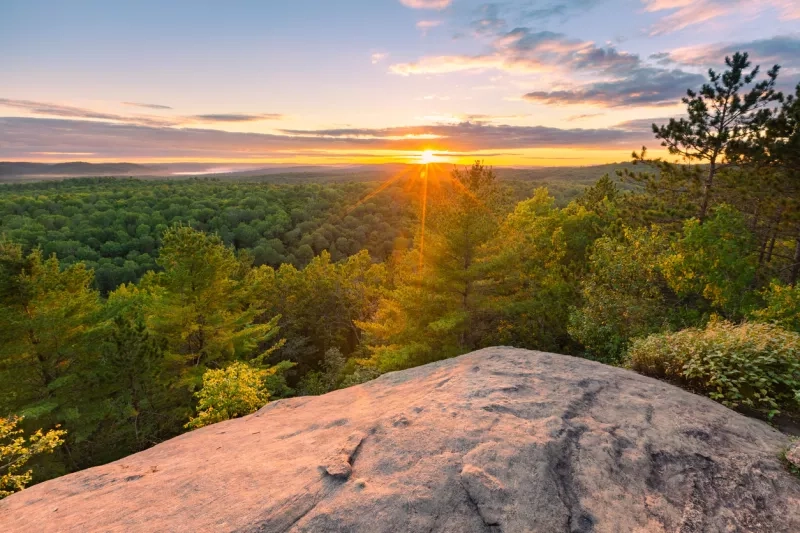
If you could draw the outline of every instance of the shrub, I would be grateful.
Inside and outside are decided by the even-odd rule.
[[[644,374],[676,381],[692,390],[703,393],[729,407],[745,406],[769,411],[771,415],[784,408],[797,409],[800,404],[800,335],[771,324],[747,323],[736,325],[725,321],[713,320],[703,329],[687,329],[674,333],[657,334],[635,340],[632,344],[627,357],[627,366]]]
[[[203,388],[195,394],[198,399],[197,416],[192,418],[184,427],[191,428],[197,428],[252,413],[267,403],[271,396],[266,384],[270,377],[286,369],[288,365],[280,364],[267,369],[256,368],[242,362],[235,362],[223,369],[207,370],[203,375]]]
[[[32,470],[25,468],[27,462],[37,455],[52,453],[54,449],[64,442],[63,437],[67,432],[58,428],[44,432],[40,429],[26,438],[22,429],[17,428],[23,417],[13,417],[7,418],[0,417],[0,499],[24,488],[32,480]]]
[[[800,285],[792,286],[783,285],[774,281],[767,290],[764,291],[763,295],[767,305],[765,308],[755,311],[752,315],[754,320],[765,322],[773,323],[785,329],[800,332]]]

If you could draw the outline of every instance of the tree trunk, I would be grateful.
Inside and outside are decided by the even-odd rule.
[[[701,224],[704,222],[707,217],[708,208],[709,206],[712,187],[716,169],[716,156],[711,159],[710,164],[709,172],[703,184],[702,199],[698,218]]]
[[[783,206],[780,206],[777,213],[774,221],[772,225],[771,237],[766,260],[767,263],[771,262],[772,257],[775,244],[782,215],[783,210]]]
[[[755,203],[752,216],[752,220],[750,226],[750,231],[755,235],[758,227],[759,217],[760,211],[761,199],[759,198]]]
[[[798,279],[800,276],[800,237],[797,237],[792,267],[790,273],[790,284],[793,288],[797,283]]]

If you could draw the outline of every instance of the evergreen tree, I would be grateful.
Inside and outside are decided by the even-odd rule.
[[[0,414],[22,415],[33,425],[39,427],[63,424],[70,433],[69,440],[71,444],[88,432],[95,422],[91,413],[77,407],[84,392],[81,369],[97,361],[98,355],[89,339],[94,327],[100,304],[98,293],[92,289],[92,273],[81,263],[62,269],[56,256],[44,260],[39,249],[25,255],[19,245],[0,240],[0,324],[0,385]]]
[[[247,360],[260,365],[274,348],[267,349],[265,344],[276,336],[278,316],[257,324],[255,319],[263,313],[263,308],[256,302],[246,278],[249,268],[237,260],[232,249],[225,246],[217,236],[211,236],[184,226],[176,226],[166,231],[163,237],[159,261],[164,271],[160,273],[150,273],[142,280],[142,288],[154,294],[145,314],[148,328],[165,341],[167,365],[166,375],[170,377],[171,385],[191,391],[200,386],[206,368],[220,368],[235,360]]]
[[[479,346],[486,331],[486,321],[481,318],[487,293],[484,245],[492,238],[498,227],[497,207],[502,197],[494,171],[477,161],[471,168],[452,170],[452,191],[429,208],[428,224],[416,250],[408,254],[398,265],[396,288],[388,293],[372,320],[357,324],[369,334],[374,364],[383,370],[406,367],[463,353]]]
[[[712,69],[708,71],[709,81],[697,92],[689,89],[682,101],[686,106],[688,118],[670,119],[668,124],[660,126],[653,124],[653,132],[672,155],[677,155],[688,161],[695,161],[707,164],[697,200],[697,216],[701,223],[706,219],[714,190],[716,173],[735,159],[735,152],[740,142],[749,134],[749,124],[768,114],[768,107],[782,97],[774,90],[779,68],[776,64],[767,74],[767,79],[754,84],[759,72],[759,66],[748,72],[750,65],[748,54],[736,52],[732,57],[726,57],[725,62],[728,70],[720,74]],[[744,95],[742,90],[752,85]]]

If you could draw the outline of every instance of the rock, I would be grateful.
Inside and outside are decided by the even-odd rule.
[[[507,348],[491,348],[410,370],[387,374],[369,383],[317,397],[303,397],[273,402],[252,415],[196,430],[121,460],[33,486],[0,502],[0,532],[94,531],[413,532],[757,532],[800,532],[800,481],[787,472],[779,458],[789,439],[760,421],[744,417],[712,401],[638,374],[572,357]]]
[[[785,456],[788,462],[800,470],[800,440],[790,445],[787,451]]]

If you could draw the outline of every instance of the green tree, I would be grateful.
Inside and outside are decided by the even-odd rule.
[[[759,66],[748,72],[750,65],[748,53],[738,53],[724,59],[728,70],[720,74],[709,68],[709,83],[704,84],[698,92],[689,89],[683,100],[687,110],[688,118],[670,119],[668,124],[660,126],[653,124],[653,132],[671,154],[680,156],[688,161],[698,161],[708,165],[699,196],[697,216],[701,224],[706,219],[714,188],[714,181],[717,171],[726,166],[739,142],[749,134],[748,124],[765,113],[767,107],[781,97],[774,89],[780,66],[774,66],[767,74],[768,79],[754,84],[745,95],[741,91],[754,83],[759,73]]]
[[[206,368],[221,367],[235,360],[262,362],[276,346],[266,349],[267,343],[277,335],[277,316],[258,324],[255,319],[263,314],[263,308],[259,306],[252,291],[249,267],[237,260],[232,250],[224,245],[219,237],[206,234],[184,226],[177,226],[166,231],[163,237],[159,261],[164,271],[160,273],[150,273],[142,280],[142,288],[154,294],[146,313],[147,327],[165,341],[168,370],[174,386],[183,387],[190,391],[199,386]]]
[[[429,223],[419,242],[419,249],[405,256],[396,272],[396,288],[387,293],[373,319],[357,324],[368,333],[373,365],[383,371],[411,366],[464,353],[479,346],[485,333],[485,322],[481,320],[486,294],[485,287],[484,246],[496,232],[499,223],[496,211],[502,194],[494,171],[477,161],[471,168],[453,170],[451,177],[452,189],[443,195],[443,199],[431,205]]]
[[[568,332],[573,338],[585,347],[589,356],[607,362],[618,362],[627,348],[630,339],[668,328],[671,320],[667,311],[672,296],[666,279],[660,267],[661,258],[669,248],[670,238],[662,229],[654,228],[625,229],[619,238],[601,237],[594,243],[589,261],[589,273],[581,283],[583,304],[571,314]]]
[[[580,293],[579,281],[585,272],[589,249],[605,225],[601,216],[588,210],[577,201],[562,209],[555,207],[555,199],[549,195],[546,189],[541,188],[536,190],[532,198],[519,203],[505,221],[489,246],[491,259],[487,261],[488,275],[494,288],[488,304],[495,314],[492,321],[497,326],[485,336],[488,344],[504,344],[550,351],[569,352],[574,351],[574,343],[566,331],[570,309],[579,303]],[[594,198],[584,197],[591,206],[604,211],[610,206],[609,194],[613,199],[615,188],[609,186],[609,191],[593,190],[598,193]],[[608,187],[608,182],[601,180],[600,187]]]
[[[0,240],[0,324],[0,384],[0,413],[18,413],[40,425],[65,424],[71,433],[82,434],[77,426],[89,427],[92,423],[76,406],[76,399],[82,394],[80,369],[97,360],[97,354],[89,340],[95,324],[100,304],[98,293],[92,289],[92,273],[80,263],[62,269],[56,256],[44,260],[38,248],[26,256],[19,245]]]
[[[661,259],[661,268],[671,289],[679,296],[701,295],[716,310],[733,319],[741,319],[755,303],[756,295],[753,290],[756,267],[756,259],[753,253],[753,238],[742,215],[727,205],[717,207],[706,223],[701,226],[696,218],[685,222],[682,235],[672,246],[672,250]]]

